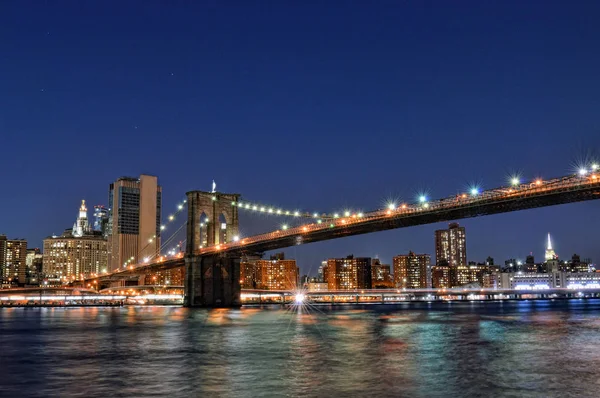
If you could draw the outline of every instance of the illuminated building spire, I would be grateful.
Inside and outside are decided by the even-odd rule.
[[[557,258],[556,254],[553,249],[551,240],[550,233],[548,233],[548,238],[547,247],[545,253],[545,259],[546,261],[553,260]]]
[[[85,204],[85,200],[83,200],[79,209],[79,215],[76,221],[73,226],[72,234],[76,237],[80,237],[89,232],[88,222],[87,215],[87,208]]]

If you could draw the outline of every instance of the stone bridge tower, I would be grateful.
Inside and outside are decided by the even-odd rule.
[[[237,205],[240,195],[215,192],[192,191],[187,193],[187,200],[188,212],[186,254],[185,260],[186,270],[184,306],[193,307],[235,307],[241,305],[240,296],[241,292],[239,258],[233,258],[220,254],[199,256],[197,252],[200,248],[224,243],[232,241],[239,231],[238,209]]]

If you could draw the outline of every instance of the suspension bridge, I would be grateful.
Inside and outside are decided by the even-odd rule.
[[[178,212],[182,212],[187,207],[185,250],[181,250],[183,243],[166,255],[157,254],[137,264],[127,262],[121,268],[92,277],[84,282],[95,281],[97,287],[108,287],[111,283],[158,271],[185,267],[185,288],[184,305],[192,307],[229,307],[241,305],[240,296],[240,259],[246,255],[261,255],[267,251],[315,242],[380,231],[488,215],[590,200],[600,199],[600,168],[596,163],[587,168],[581,168],[578,173],[551,179],[539,179],[523,182],[518,178],[512,178],[507,186],[481,191],[475,188],[463,193],[431,201],[424,194],[412,203],[390,203],[387,207],[367,212],[314,213],[286,210],[240,200],[241,195],[221,192],[191,191],[186,194],[186,198],[178,207]],[[262,234],[244,237],[240,236],[238,215],[241,210],[301,219],[300,225],[294,226],[283,225],[278,229]],[[167,218],[172,222],[176,217],[172,215]]]

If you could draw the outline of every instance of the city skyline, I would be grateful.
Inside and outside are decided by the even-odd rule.
[[[332,4],[320,5],[319,12],[300,4],[292,13],[286,4],[273,5],[268,17],[251,6],[235,12],[223,4],[214,9],[198,3],[187,9],[149,9],[143,18],[132,4],[119,5],[122,18],[115,17],[104,4],[61,9],[48,4],[33,8],[18,3],[2,5],[0,34],[13,39],[3,54],[12,61],[0,64],[0,74],[8,76],[0,92],[0,133],[8,150],[0,160],[0,169],[19,171],[3,175],[11,194],[0,196],[1,233],[26,238],[37,248],[48,234],[60,232],[81,197],[91,204],[107,204],[106,185],[123,175],[157,174],[163,187],[164,216],[191,189],[209,190],[214,179],[222,192],[238,192],[249,199],[300,209],[327,211],[347,207],[369,210],[394,199],[413,200],[424,190],[433,198],[465,191],[474,184],[486,188],[503,185],[515,171],[528,179],[562,175],[575,171],[580,163],[600,159],[596,109],[589,105],[600,87],[595,75],[599,61],[595,37],[581,20],[595,15],[598,5],[581,3],[564,10],[553,3],[542,8],[527,3],[517,10],[507,5],[471,3],[469,14],[442,3],[425,16],[418,5],[400,4],[372,8],[358,5],[342,15]],[[600,248],[593,237],[600,220],[600,203],[590,202],[468,220],[470,257],[476,259],[524,256],[533,250],[539,258],[544,235],[552,231],[561,254],[569,251],[600,259]],[[285,250],[287,256],[315,266],[330,253],[359,253],[388,260],[400,251],[431,252],[431,232],[443,224],[380,233]],[[274,229],[280,222],[259,217],[252,223],[241,214],[241,232],[247,235]],[[77,157],[95,159],[88,167],[81,167]],[[97,156],[104,150],[119,148],[123,152]],[[178,34],[180,26],[189,24],[189,32]],[[537,14],[533,21],[522,15]]]

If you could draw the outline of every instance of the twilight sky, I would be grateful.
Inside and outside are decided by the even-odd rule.
[[[457,194],[475,182],[485,189],[503,185],[512,171],[520,171],[524,179],[569,174],[583,161],[600,160],[600,1],[419,2],[385,1],[184,1],[169,7],[165,1],[0,1],[0,233],[29,239],[31,246],[40,246],[43,238],[73,225],[81,198],[92,204],[107,204],[108,184],[123,175],[155,174],[163,187],[164,219],[190,189],[208,190],[214,178],[220,191],[241,193],[244,198],[291,209],[329,211],[378,208],[389,198],[412,200],[423,190],[432,198]],[[557,253],[564,258],[576,253],[600,262],[600,202],[587,202],[465,220],[469,260],[523,258],[531,251],[541,260],[546,233],[552,233]],[[295,247],[285,252],[298,261],[304,272],[315,271],[321,259],[348,255],[379,256],[384,261],[409,250],[434,254],[434,230],[447,224],[435,224]],[[243,234],[264,232],[285,222],[270,216],[245,216],[240,220]]]

